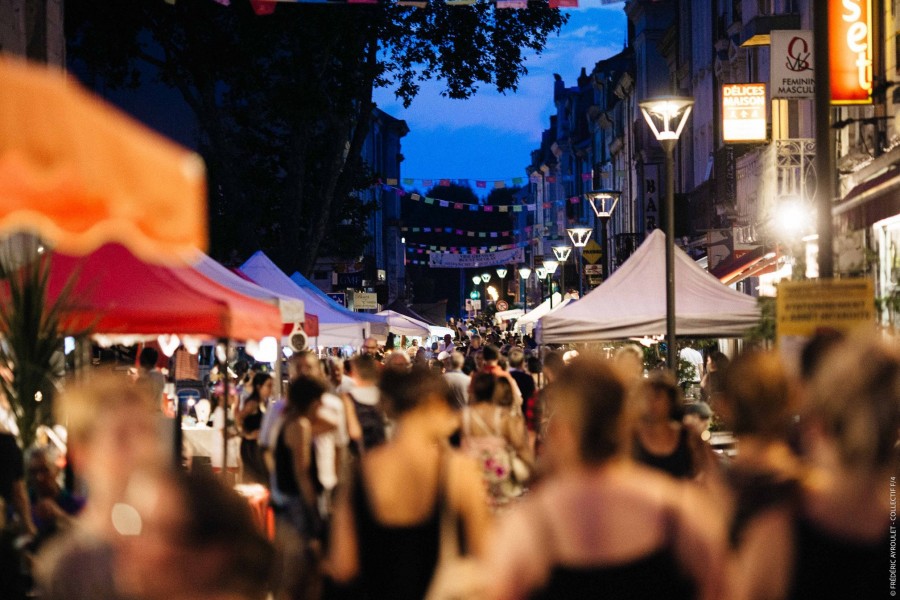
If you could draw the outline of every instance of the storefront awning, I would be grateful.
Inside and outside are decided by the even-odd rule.
[[[773,252],[766,252],[764,246],[760,246],[725,265],[718,265],[709,272],[726,285],[731,285],[753,276],[757,276],[774,266],[777,261],[777,254]]]
[[[877,222],[895,215],[900,214],[900,169],[895,168],[887,171],[854,187],[832,210],[833,216],[840,221],[845,228],[852,230],[864,229],[871,226]]]

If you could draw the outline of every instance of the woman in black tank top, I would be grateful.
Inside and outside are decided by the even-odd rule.
[[[704,452],[703,443],[681,422],[683,405],[681,391],[674,378],[668,373],[655,373],[644,383],[642,391],[644,410],[634,436],[633,456],[638,462],[663,471],[676,478],[689,479],[696,477],[710,462]]]
[[[258,438],[262,420],[262,407],[272,393],[272,377],[267,373],[257,373],[252,380],[252,392],[245,401],[244,405],[237,415],[237,423],[241,432],[241,441],[240,450],[242,469],[241,477],[243,482],[266,483],[267,479],[266,470],[258,443]]]
[[[484,490],[474,463],[448,445],[447,440],[459,427],[458,407],[444,378],[430,370],[414,368],[411,373],[385,369],[380,385],[382,398],[396,423],[395,433],[389,441],[365,453],[350,485],[340,491],[334,511],[329,566],[332,577],[340,583],[356,580],[369,600],[423,600],[437,566],[440,543],[440,516],[444,506],[458,515],[465,547],[476,554],[483,550],[489,517]]]
[[[609,363],[581,356],[565,366],[558,379],[544,388],[551,418],[545,449],[556,470],[504,518],[488,564],[494,586],[489,597],[501,600],[528,598],[539,600],[637,599],[676,600],[719,597],[724,573],[724,533],[716,514],[696,485],[678,481],[631,461],[625,430],[626,383]]]

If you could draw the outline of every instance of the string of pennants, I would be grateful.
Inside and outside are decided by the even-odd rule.
[[[256,15],[268,15],[274,13],[276,5],[280,3],[303,4],[354,4],[365,5],[378,4],[384,2],[393,2],[400,6],[406,6],[419,9],[425,9],[428,5],[428,0],[295,0],[249,0]],[[528,9],[529,0],[494,0],[497,9]],[[545,0],[551,9],[579,8],[579,0]],[[476,4],[480,0],[443,0],[447,6],[468,6]],[[218,3],[230,7],[230,0],[213,0]],[[543,3],[543,0],[531,0],[534,4]],[[166,0],[169,4],[174,4],[176,0]]]
[[[489,246],[442,246],[408,242],[406,250],[411,253],[424,253],[424,251],[434,251],[455,253],[468,254],[475,254],[485,252],[493,252],[501,250],[507,250],[522,247],[527,247],[530,242],[522,242],[509,244]]]
[[[452,184],[471,188],[473,180],[477,189],[500,189],[522,185],[529,181],[536,183],[541,181],[540,175],[535,175],[529,178],[525,177],[516,177],[493,180],[470,179],[466,178],[411,178],[407,177],[399,178],[386,178],[385,183],[392,186],[402,185],[409,186],[420,184],[424,187],[442,186],[446,187]],[[543,180],[547,183],[554,183],[560,181],[570,181],[574,178],[570,174],[559,177],[553,175],[546,175]],[[592,181],[594,175],[590,172],[581,174],[582,181]]]
[[[519,229],[500,231],[475,231],[459,229],[451,227],[419,227],[404,226],[399,229],[404,233],[444,233],[470,237],[485,238],[490,238],[507,237],[513,235],[518,235],[524,232],[526,236],[532,233],[532,226],[527,226],[523,229]]]
[[[399,193],[401,197],[414,201],[436,206],[443,208],[451,208],[457,210],[462,210],[505,213],[516,213],[528,211],[532,212],[536,210],[536,204],[498,205],[481,204],[449,201],[421,195],[417,193],[407,193],[402,188],[385,185],[382,187],[386,191],[395,191]],[[555,201],[545,202],[541,205],[544,209],[551,208],[556,204],[564,200],[557,200]],[[579,196],[574,196],[567,199],[569,203],[576,204],[582,200]]]

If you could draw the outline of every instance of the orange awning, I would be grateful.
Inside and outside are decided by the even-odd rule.
[[[199,156],[158,134],[89,93],[62,72],[0,56],[0,232],[29,231],[41,236],[61,251],[72,254],[86,254],[108,241],[121,242],[146,261],[176,262],[207,245],[205,169]]]

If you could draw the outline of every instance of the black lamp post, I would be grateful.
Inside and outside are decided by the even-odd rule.
[[[621,196],[621,191],[607,190],[598,190],[587,194],[588,199],[597,218],[601,221],[602,227],[601,231],[603,236],[601,242],[603,257],[604,279],[608,278],[611,270],[611,264],[609,258],[609,240],[608,223],[617,204]]]
[[[676,349],[676,326],[674,268],[674,149],[693,107],[693,100],[689,98],[671,97],[663,97],[638,103],[649,126],[666,154],[666,182],[667,186],[666,203],[666,287],[667,309],[666,321],[667,325],[667,366],[674,374],[677,368]]]

